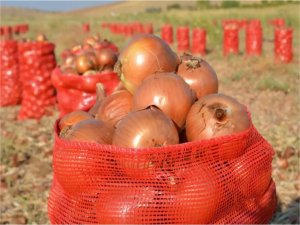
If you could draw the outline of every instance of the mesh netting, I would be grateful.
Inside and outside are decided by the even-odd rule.
[[[161,38],[166,42],[171,45],[172,43],[173,45],[173,29],[172,25],[168,24],[166,24],[162,26],[161,31]]]
[[[189,27],[185,26],[180,26],[182,27],[178,27],[176,32],[177,44],[177,50],[179,53],[189,51],[190,49]]]
[[[231,53],[238,54],[239,50],[239,27],[234,25],[223,26],[223,54],[226,55]]]
[[[250,21],[248,25],[246,27],[246,51],[247,55],[261,55],[262,51],[263,35],[263,30],[259,20],[259,23],[256,23],[256,21],[252,22]]]
[[[20,42],[18,46],[19,52],[19,64],[20,78],[22,85],[22,102],[20,110],[18,114],[18,119],[20,120],[32,118],[33,119],[40,119],[42,116],[47,115],[52,113],[52,109],[48,107],[55,105],[55,91],[52,85],[51,80],[51,73],[56,65],[56,61],[54,52],[55,46],[53,43],[47,42],[26,42],[22,43]]]
[[[292,28],[282,27],[277,27],[279,28],[275,28],[274,35],[274,47],[275,59],[277,62],[281,62],[288,63],[292,61],[293,57],[293,30]]]
[[[21,100],[21,84],[19,79],[18,52],[18,46],[17,41],[10,40],[6,41],[0,41],[0,50],[1,54],[0,59],[1,72],[0,83],[0,106],[6,106],[17,105]]]
[[[63,74],[58,66],[52,73],[52,82],[57,91],[57,99],[59,111],[61,116],[76,110],[88,110],[95,104],[96,100],[96,84],[101,82],[104,86],[105,91],[107,95],[111,94],[120,82],[118,77],[116,73],[112,72],[105,72],[93,75],[87,76],[80,76],[77,74]]]
[[[201,54],[201,55],[205,55],[206,51],[206,30],[201,28],[194,28],[192,32],[192,48],[191,50],[194,55]]]
[[[254,126],[243,132],[234,135],[221,137],[209,140],[192,142],[159,148],[134,149],[84,142],[70,142],[59,138],[58,121],[55,126],[55,141],[53,153],[53,165],[54,177],[48,203],[48,210],[50,221],[55,224],[77,223],[120,224],[190,224],[213,223],[267,223],[271,218],[276,206],[276,195],[275,186],[271,178],[271,165],[273,150],[266,140],[258,133]],[[240,157],[228,160],[226,156],[231,154],[231,151],[240,151],[244,152]]]

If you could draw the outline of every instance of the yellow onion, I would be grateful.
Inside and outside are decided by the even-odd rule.
[[[114,132],[114,128],[112,126],[105,122],[93,119],[89,119],[91,120],[85,120],[78,123],[69,130],[66,134],[64,138],[64,139],[72,141],[85,141],[98,143],[103,144],[111,144],[112,142],[112,137]]]
[[[107,122],[114,126],[124,117],[131,111],[132,107],[132,97],[131,93],[126,90],[122,90],[115,92],[111,95],[106,97],[102,100],[101,104],[99,107],[95,116],[96,119],[99,119]]]
[[[120,53],[118,61],[115,66],[115,70],[119,75],[126,88],[132,93],[134,93],[138,85],[142,82],[144,78],[154,73],[163,72],[175,72],[176,69],[179,63],[179,57],[172,50],[167,43],[160,38],[154,35],[146,34],[141,34],[134,37],[125,47]]]
[[[158,73],[150,76],[145,79],[138,87],[134,95],[133,100],[133,110],[139,110],[147,108],[149,106],[154,105],[159,108],[168,116],[173,120],[178,128],[182,129],[185,124],[186,117],[191,107],[195,100],[195,94],[193,90],[191,90],[189,86],[181,77],[174,73]]]
[[[206,95],[219,92],[218,91],[218,79],[216,73],[212,67],[204,60],[198,57],[194,57],[194,56],[187,54],[185,54],[181,56],[181,62],[178,67],[177,74],[181,76],[190,86],[195,92],[198,99]]]

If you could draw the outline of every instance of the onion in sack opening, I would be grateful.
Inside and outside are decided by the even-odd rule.
[[[94,116],[94,118],[97,113],[98,109],[99,108],[101,104],[103,99],[104,99],[106,95],[104,85],[101,83],[97,83],[96,86],[96,101],[94,105],[92,106],[88,112]]]
[[[145,79],[138,87],[134,95],[133,100],[133,110],[139,110],[144,109],[151,105],[158,107],[160,109],[175,122],[177,128],[182,129],[184,126],[186,119],[186,117],[191,107],[195,100],[195,94],[193,90],[189,86],[181,77],[174,73],[158,73],[150,76]]]
[[[186,125],[186,130],[188,141],[194,141],[208,139],[225,135],[229,135],[247,130],[250,126],[251,122],[247,112],[245,106],[241,104],[235,99],[231,97],[221,94],[211,94],[203,97],[193,104],[187,116]],[[236,151],[227,151],[221,153],[224,158],[229,159],[235,158],[243,154],[244,150],[243,148],[231,148]]]
[[[118,123],[113,139],[113,145],[121,146],[123,147],[136,148],[138,152],[140,148],[144,148],[161,147],[169,145],[178,144],[179,142],[178,132],[171,119],[166,116],[163,112],[155,107],[150,107],[146,109],[133,112],[130,113],[126,116]]]
[[[97,66],[94,61],[89,56],[85,54],[82,54],[77,56],[75,61],[76,69],[79,74],[83,74],[85,72],[89,70],[95,70]]]
[[[102,72],[112,72],[114,68],[115,63],[117,62],[118,58],[117,54],[111,49],[109,48],[103,48],[105,49],[101,49],[97,51],[96,50],[97,58],[97,63],[99,67],[99,71]]]
[[[111,144],[112,142],[112,138],[114,131],[113,127],[107,123],[105,122],[93,119],[89,119],[91,120],[85,120],[78,123],[74,126],[65,134],[64,139],[72,141],[85,141],[94,142],[102,144]]]
[[[136,150],[136,154],[132,155],[128,154],[128,156],[118,160],[119,167],[125,172],[127,176],[138,178],[153,177],[155,174],[155,162],[151,159],[156,157],[151,154],[143,154],[143,148],[148,148],[161,147],[169,145],[178,144],[179,140],[177,129],[171,119],[166,116],[163,112],[155,107],[150,107],[143,110],[132,112],[123,118],[117,125],[113,138],[113,145],[137,149]]]
[[[59,122],[60,136],[64,136],[68,129],[69,129],[74,125],[81,121],[86,120],[93,119],[93,116],[90,114],[86,112],[81,110],[77,110],[63,116]]]
[[[198,57],[195,57],[189,54],[185,54],[180,57],[181,58],[181,62],[178,67],[177,74],[181,76],[185,81],[195,92],[198,99],[206,95],[219,92],[218,91],[218,79],[216,73],[210,65],[204,60]]]
[[[118,61],[115,66],[115,70],[119,75],[121,80],[124,84],[127,89],[132,93],[134,93],[136,88],[142,81],[146,77],[154,73],[169,72],[175,72],[177,67],[179,63],[179,58],[176,53],[174,53],[167,43],[160,38],[154,35],[146,34],[141,34],[134,37],[125,47],[120,53]]]
[[[104,98],[98,108],[96,113],[95,118],[109,123],[113,126],[116,126],[117,123],[131,111],[132,107],[132,97],[131,93],[126,90],[122,90],[115,92],[111,95]]]

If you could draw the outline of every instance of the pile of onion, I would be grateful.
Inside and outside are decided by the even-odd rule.
[[[109,47],[112,43],[106,40],[102,40],[98,35],[93,35],[85,38],[82,44],[79,44],[72,47],[71,50],[66,49],[62,55],[64,55],[63,62],[61,66],[62,72],[66,74],[76,74],[85,76],[100,73],[109,72],[113,72],[114,66],[118,59],[118,52],[113,50]]]
[[[92,37],[85,40],[83,47],[75,47],[86,49],[76,56],[71,54],[66,58],[65,63],[66,68],[74,68],[81,75],[91,74],[94,70],[109,71],[115,63],[115,70],[121,78],[121,84],[110,96],[106,96],[102,85],[97,85],[97,100],[95,104],[88,112],[78,111],[66,115],[59,121],[60,137],[68,141],[82,141],[115,146],[122,149],[122,158],[119,152],[112,152],[114,165],[123,176],[132,179],[156,180],[157,186],[142,188],[141,194],[149,197],[145,200],[130,190],[124,193],[109,190],[103,198],[108,202],[98,201],[96,207],[96,218],[99,223],[136,223],[140,210],[147,212],[159,209],[151,204],[157,198],[156,193],[161,192],[160,187],[167,185],[170,189],[165,189],[162,196],[169,196],[162,206],[166,216],[171,215],[178,215],[183,224],[209,223],[218,211],[221,202],[226,200],[230,209],[235,198],[224,193],[228,188],[214,165],[208,166],[185,164],[185,160],[169,161],[167,155],[162,163],[155,158],[154,148],[162,148],[187,142],[193,142],[217,138],[243,132],[251,127],[251,123],[246,107],[232,97],[218,93],[218,80],[217,75],[212,66],[204,60],[187,54],[178,57],[164,41],[156,36],[143,34],[137,36],[130,41],[121,52],[118,61],[112,50],[107,49],[101,53],[90,49],[89,46],[96,45],[100,42]],[[217,143],[212,150],[216,152],[223,162],[241,157],[245,152],[247,141],[233,147],[228,143],[228,150],[219,151]],[[266,171],[264,175],[264,184],[260,187],[253,186],[255,190],[251,197],[265,191],[269,183],[270,171]],[[234,181],[238,183],[244,177],[240,172],[240,162],[228,168],[233,171]],[[252,180],[247,180],[246,186],[240,189],[244,196]],[[136,211],[132,198],[144,207]],[[107,213],[113,208],[119,217],[111,217]],[[195,149],[206,155],[205,149]],[[189,214],[181,213],[188,210]],[[195,207],[195,202],[201,203]],[[191,203],[190,198],[196,201]]]

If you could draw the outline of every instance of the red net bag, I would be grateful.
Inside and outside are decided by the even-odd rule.
[[[263,32],[262,28],[260,23],[258,23],[255,21],[250,21],[246,28],[246,51],[247,55],[261,55],[262,52]]]
[[[239,48],[239,27],[235,25],[227,25],[229,26],[224,26],[223,31],[223,54],[226,55],[231,53],[236,54],[238,54]]]
[[[18,52],[18,46],[17,41],[10,40],[6,41],[0,41],[0,50],[1,54],[0,59],[1,72],[0,85],[0,106],[10,106],[19,104],[21,100],[21,84],[19,79]]]
[[[52,74],[52,82],[57,91],[57,99],[59,111],[61,116],[76,110],[88,110],[95,104],[96,100],[96,84],[101,82],[104,86],[105,91],[107,95],[111,94],[115,88],[116,88],[120,81],[116,73],[112,72],[106,72],[93,75],[85,76],[80,76],[76,74],[63,74],[60,69],[61,68],[56,68]]]
[[[204,29],[198,28],[194,28],[192,32],[192,53],[195,55],[199,54],[201,55],[205,55],[206,51],[206,30]]]
[[[161,38],[166,42],[171,45],[172,43],[173,45],[173,29],[172,25],[168,24],[164,24],[166,25],[162,26],[161,31]]]
[[[86,23],[82,25],[82,30],[87,33],[90,32],[90,25],[87,23]]]
[[[48,42],[25,42],[23,43],[19,43],[18,47],[19,49],[19,59],[20,77],[22,85],[22,102],[20,110],[18,114],[18,119],[20,120],[32,118],[33,119],[40,119],[42,116],[52,114],[51,110],[49,106],[55,105],[55,91],[53,86],[51,82],[51,71],[55,68],[56,64],[55,53],[54,55],[55,44]]]
[[[189,33],[189,27],[178,27],[177,30],[177,34],[176,32],[177,38],[177,51],[180,52],[185,52],[190,50],[190,46]]]
[[[291,28],[279,27],[275,29],[274,36],[274,47],[275,61],[278,62],[288,63],[292,61],[293,57],[293,44],[292,46],[293,38],[293,29]]]
[[[144,33],[149,34],[153,34],[153,24],[151,23],[146,23],[148,24],[144,24],[144,29],[143,27]]]
[[[55,139],[53,153],[53,164],[54,178],[50,193],[48,204],[49,220],[54,224],[82,224],[180,224],[225,223],[268,223],[272,216],[276,207],[276,193],[275,186],[271,178],[271,163],[274,152],[272,147],[268,143],[258,132],[253,125],[246,131],[236,134],[203,141],[198,141],[158,148],[146,148],[139,150],[86,142],[68,142],[59,137],[58,120],[55,126]],[[229,157],[234,152],[240,152],[240,156],[235,158]]]

